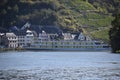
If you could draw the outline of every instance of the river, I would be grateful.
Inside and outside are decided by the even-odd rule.
[[[115,54],[108,52],[68,52],[67,51],[63,52],[55,51],[57,52],[49,51],[51,52],[43,51],[22,51],[18,52],[16,51],[12,51],[10,52],[1,52],[0,55],[0,80],[120,80],[120,54]]]

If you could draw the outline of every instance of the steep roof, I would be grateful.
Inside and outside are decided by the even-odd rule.
[[[54,34],[57,33],[58,35],[62,35],[62,30],[57,26],[53,26],[49,25],[45,26],[47,25],[30,25],[29,27],[25,27],[21,29],[19,29],[15,26],[9,30],[17,35],[26,35],[26,32],[28,29],[32,31],[34,31],[38,34],[43,32],[42,31],[43,29],[46,33],[50,34]]]
[[[13,33],[6,33],[6,37],[15,37],[17,36]]]
[[[37,34],[42,33],[43,29],[46,33],[50,34],[54,34],[57,33],[58,34],[62,34],[62,30],[57,26],[46,26],[36,25],[32,25],[28,28],[31,30],[36,32]]]

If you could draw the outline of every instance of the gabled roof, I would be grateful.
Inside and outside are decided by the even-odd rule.
[[[46,26],[36,25],[32,25],[28,28],[31,30],[36,32],[37,34],[42,33],[43,29],[46,33],[50,34],[54,34],[57,33],[58,34],[62,34],[62,30],[57,26]]]
[[[17,36],[13,33],[6,33],[6,37],[15,37]]]
[[[24,25],[22,29],[19,29],[15,26],[10,29],[10,31],[15,33],[17,35],[25,35],[26,33],[27,28],[28,29],[32,31],[34,31],[38,34],[43,32],[42,31],[43,29],[46,33],[50,34],[54,34],[57,33],[58,35],[62,35],[62,31],[58,26],[54,26],[48,25],[49,26],[43,25],[29,25],[29,27],[24,27]]]

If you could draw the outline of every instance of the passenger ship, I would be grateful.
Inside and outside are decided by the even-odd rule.
[[[32,45],[28,47],[29,46],[25,47],[25,49],[30,50],[49,50],[64,51],[99,51],[97,50],[101,51],[106,50],[110,50],[110,46],[108,44],[104,44],[96,41],[78,41],[74,40],[70,41],[61,40],[59,41],[43,41],[37,42]]]

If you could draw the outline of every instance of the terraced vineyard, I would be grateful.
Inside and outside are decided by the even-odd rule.
[[[117,8],[119,9],[120,5],[119,6],[120,1],[118,0],[23,0],[25,1],[19,0],[13,1],[15,0],[2,0],[2,1],[0,4],[0,31],[2,31],[5,29],[3,28],[8,29],[12,26],[18,26],[19,28],[23,26],[26,22],[29,22],[34,25],[48,25],[59,26],[63,31],[64,32],[78,32],[82,29],[84,29],[85,32],[84,33],[92,36],[92,38],[99,39],[101,39],[107,42],[108,42],[108,31],[110,27],[109,26],[111,25],[111,21],[115,18],[112,16],[115,12],[116,7]],[[101,35],[102,31],[103,32],[106,31],[103,35],[107,37],[106,38]],[[98,35],[99,35],[99,37],[95,36]],[[107,30],[103,30],[106,29],[107,27]],[[100,32],[97,31],[101,30],[100,31]],[[93,35],[94,34],[96,35]]]
[[[111,23],[111,21],[115,18],[112,15],[112,13],[108,12],[108,10],[104,8],[101,7],[99,3],[97,3],[98,5],[96,9],[94,5],[93,7],[93,4],[90,3],[86,0],[87,1],[79,0],[72,0],[68,1],[63,1],[64,5],[65,4],[71,11],[72,9],[71,16],[73,16],[77,23],[76,24],[81,26],[78,26],[82,28],[83,30],[83,27],[85,31],[86,29],[87,34],[91,34],[92,38],[96,39],[100,39],[106,41],[104,42],[108,42],[109,38],[108,37],[108,33]],[[102,33],[104,34],[101,34]]]

